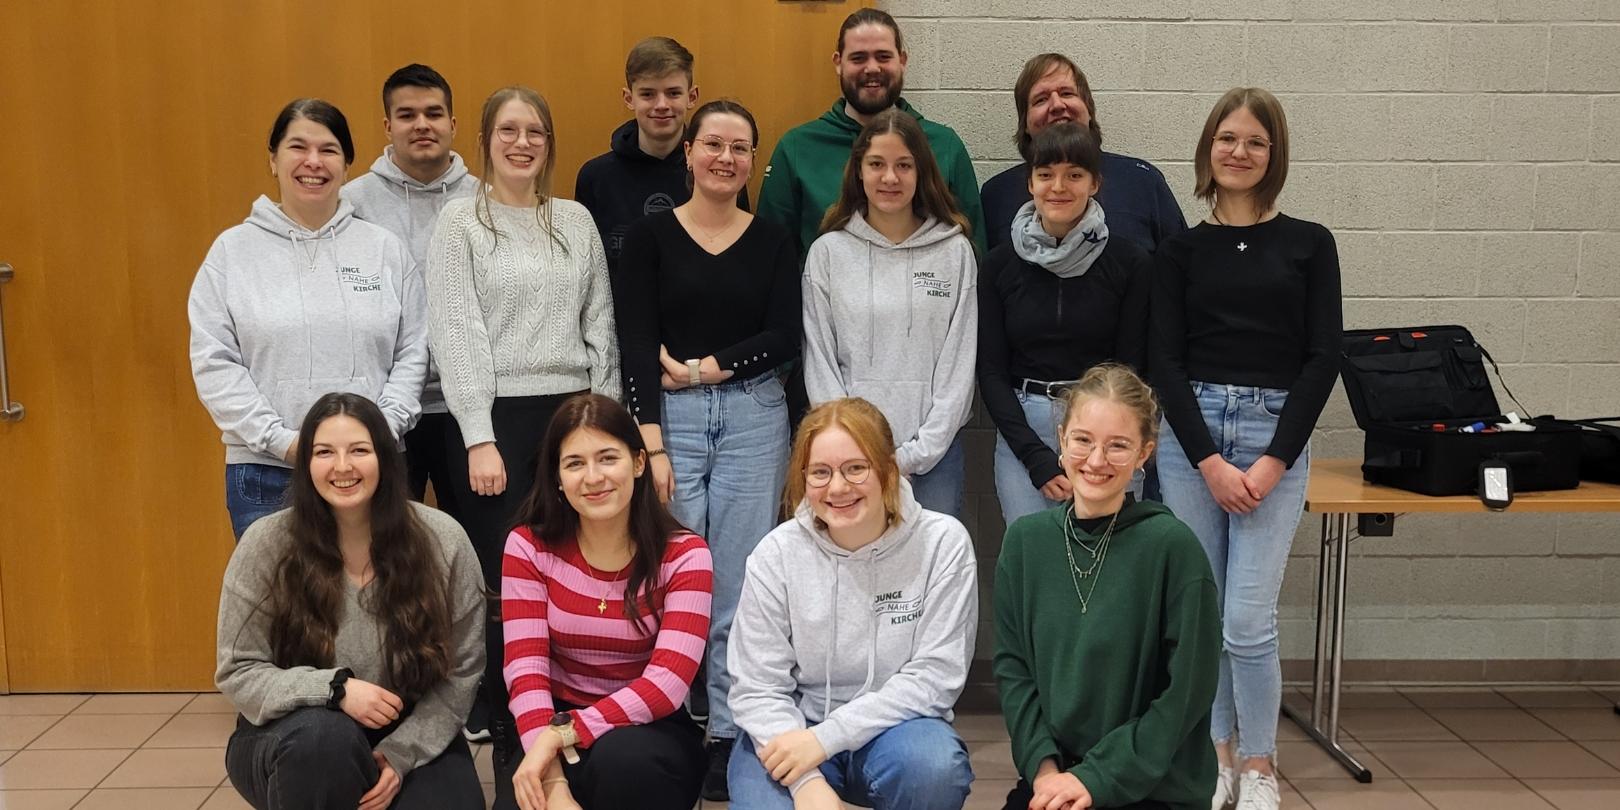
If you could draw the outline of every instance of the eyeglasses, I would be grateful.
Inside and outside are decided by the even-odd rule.
[[[1099,445],[1089,436],[1070,436],[1066,442],[1065,454],[1078,463],[1089,459],[1095,450],[1100,446],[1103,451],[1103,458],[1109,464],[1115,466],[1125,466],[1135,461],[1136,447],[1129,442],[1121,440],[1111,441],[1105,444]]]
[[[740,159],[748,157],[754,153],[755,148],[750,142],[738,140],[728,143],[717,137],[710,137],[695,141],[696,145],[702,146],[704,152],[711,157],[719,157],[728,147],[734,159]]]
[[[543,129],[537,128],[521,128],[513,126],[501,126],[496,129],[496,135],[503,143],[510,144],[516,143],[521,133],[525,136],[529,144],[542,145],[546,143],[550,133]]]
[[[1258,136],[1251,136],[1247,138],[1240,138],[1231,132],[1225,132],[1215,135],[1213,139],[1217,150],[1222,153],[1233,153],[1241,143],[1249,153],[1262,154],[1269,153],[1272,145],[1270,141]]]
[[[852,460],[845,463],[836,468],[836,472],[850,485],[858,485],[863,483],[869,478],[871,471],[871,466],[869,462],[862,460]],[[826,487],[831,483],[835,469],[827,466],[815,466],[806,471],[806,481],[809,486],[815,488]]]

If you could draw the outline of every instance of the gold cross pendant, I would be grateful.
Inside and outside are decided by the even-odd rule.
[[[605,614],[605,610],[607,609],[607,603],[604,596],[599,602],[598,607],[599,614]]]

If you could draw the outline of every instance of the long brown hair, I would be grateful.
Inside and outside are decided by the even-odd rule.
[[[367,398],[351,393],[328,393],[315,402],[302,423],[290,491],[292,543],[276,568],[269,597],[270,643],[275,664],[281,667],[310,666],[325,668],[335,664],[335,640],[346,585],[336,520],[329,505],[316,491],[309,468],[316,429],[326,420],[340,415],[355,418],[369,431],[378,465],[378,484],[371,500],[371,560],[376,579],[361,595],[362,605],[385,625],[382,650],[387,681],[384,685],[410,702],[423,696],[450,673],[452,615],[444,565],[430,537],[410,505],[403,456],[379,408]]]
[[[512,100],[519,100],[532,108],[540,119],[547,134],[546,152],[541,171],[535,179],[533,191],[536,201],[536,220],[542,231],[565,254],[569,252],[569,246],[552,222],[551,199],[558,143],[553,118],[548,104],[539,92],[525,86],[513,85],[497,89],[486,100],[481,111],[479,138],[481,157],[481,182],[477,183],[475,210],[478,221],[498,239],[500,235],[490,212],[488,188],[494,177],[493,149],[495,120],[502,106]]]
[[[580,517],[561,490],[559,470],[562,444],[575,430],[592,429],[612,437],[629,447],[631,460],[647,463],[646,448],[634,419],[616,400],[591,392],[567,399],[558,409],[547,427],[536,462],[535,483],[518,510],[518,524],[527,526],[543,544],[551,548],[577,538]],[[640,633],[648,632],[642,617],[658,611],[652,595],[670,536],[686,531],[659,501],[649,467],[635,479],[629,507],[629,532],[635,552],[626,582],[625,615]]]
[[[868,206],[862,179],[862,164],[873,139],[879,135],[890,134],[898,135],[911,153],[916,165],[917,182],[911,210],[920,218],[932,216],[939,221],[953,223],[961,227],[964,236],[970,236],[970,223],[958,206],[943,177],[921,126],[913,116],[898,108],[891,108],[875,116],[862,130],[856,139],[845,167],[839,199],[830,207],[821,223],[820,234],[845,228],[856,211],[866,214]]]
[[[790,456],[784,495],[784,508],[789,517],[794,514],[805,497],[808,488],[807,475],[811,445],[817,436],[829,429],[840,429],[850,436],[866,456],[879,480],[887,528],[900,521],[900,472],[894,451],[895,445],[890,425],[879,409],[866,399],[852,397],[828,401],[811,409],[799,424]]]
[[[1249,110],[1264,128],[1271,142],[1265,174],[1250,191],[1256,213],[1261,214],[1271,209],[1283,189],[1288,172],[1289,144],[1286,118],[1281,104],[1273,94],[1261,88],[1241,87],[1229,90],[1216,102],[1207,119],[1196,148],[1194,158],[1195,180],[1195,195],[1214,207],[1219,190],[1213,175],[1211,152],[1221,122],[1239,109]]]

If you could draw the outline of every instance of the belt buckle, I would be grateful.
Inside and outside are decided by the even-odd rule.
[[[1058,382],[1052,382],[1050,381],[1045,383],[1045,395],[1050,399],[1055,399],[1062,394],[1068,383]]]

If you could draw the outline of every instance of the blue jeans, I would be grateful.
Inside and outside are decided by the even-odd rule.
[[[293,470],[261,463],[226,464],[225,473],[226,504],[235,538],[239,540],[250,525],[257,520],[284,508],[286,495],[290,486]]]
[[[675,479],[675,491],[669,507],[676,518],[706,540],[713,558],[713,594],[706,660],[710,736],[729,739],[737,735],[727,700],[732,681],[726,666],[727,641],[743,583],[746,559],[763,536],[777,525],[789,451],[789,429],[783,385],[775,374],[733,383],[701,386],[664,393],[662,428]]]
[[[835,754],[820,766],[820,773],[843,801],[879,810],[958,810],[964,806],[974,777],[965,745],[950,724],[938,718],[915,718],[888,729],[858,750]],[[773,780],[762,764],[748,735],[741,735],[733,749],[727,773],[732,806],[752,810],[791,810],[794,806],[788,788]]]
[[[1237,753],[1240,758],[1274,756],[1281,695],[1281,677],[1278,651],[1277,604],[1290,547],[1302,513],[1309,470],[1308,444],[1269,495],[1249,515],[1229,514],[1219,507],[1167,422],[1162,427],[1158,453],[1158,470],[1165,504],[1195,532],[1210,560],[1222,605],[1223,640],[1218,689],[1212,712],[1211,735],[1217,743],[1237,738]],[[1223,458],[1244,471],[1261,457],[1271,441],[1288,394],[1284,390],[1202,383],[1192,382],[1203,419]]]
[[[965,455],[960,431],[943,457],[929,472],[910,476],[914,497],[923,508],[960,518],[965,480]]]
[[[1020,517],[1049,509],[1068,502],[1049,500],[1031,483],[1027,469],[1014,453],[998,429],[994,459],[994,481],[1005,525],[1009,526]],[[1014,394],[1021,404],[1027,424],[1034,430],[1048,448],[1059,453],[1057,440],[1061,425],[1056,424],[1061,415],[1058,401],[1044,395],[1028,393],[1020,389],[1014,389]],[[1130,487],[1132,494],[1141,499],[1143,492],[1143,477],[1135,474]]]

